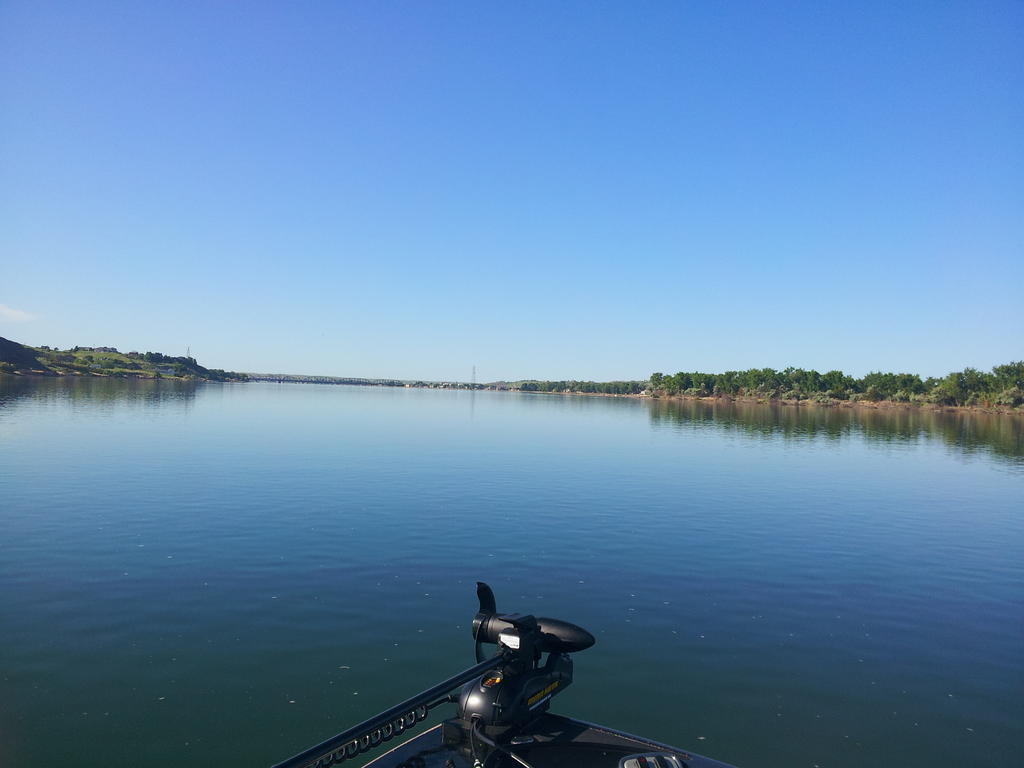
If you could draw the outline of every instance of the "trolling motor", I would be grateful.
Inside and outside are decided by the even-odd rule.
[[[487,584],[479,581],[476,588],[481,608],[474,618],[472,627],[475,640],[477,662],[483,661],[482,643],[497,644],[502,663],[495,670],[464,686],[459,697],[458,719],[470,724],[479,723],[486,727],[488,735],[499,736],[509,730],[523,725],[547,709],[551,698],[571,684],[573,677],[573,663],[569,654],[589,648],[596,641],[590,633],[578,626],[562,620],[513,613],[498,614],[493,592]],[[544,652],[548,655],[544,664],[539,663]]]
[[[569,654],[591,647],[595,641],[593,635],[576,625],[560,620],[513,613],[498,614],[493,592],[487,584],[478,581],[476,589],[481,607],[472,622],[477,664],[461,673],[279,764],[273,768],[327,768],[357,757],[402,733],[426,718],[434,707],[447,702],[458,702],[457,717],[444,721],[442,737],[445,743],[462,748],[478,762],[478,742],[494,750],[506,752],[502,744],[514,738],[516,733],[546,710],[552,697],[572,684],[573,664]],[[481,648],[484,643],[497,645],[497,654],[485,659]],[[462,687],[457,697],[450,692]],[[548,656],[542,665],[540,660],[545,652]]]

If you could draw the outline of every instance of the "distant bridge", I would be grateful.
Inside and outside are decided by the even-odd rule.
[[[263,373],[245,373],[249,381],[280,383],[304,383],[334,385],[431,388],[479,390],[501,388],[496,385],[460,382],[380,379],[303,375]]]
[[[286,374],[258,373],[247,373],[249,380],[254,381],[282,383],[304,383],[338,385],[386,386],[391,387],[404,387],[406,382],[388,379],[375,379]]]

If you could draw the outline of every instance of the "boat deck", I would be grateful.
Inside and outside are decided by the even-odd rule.
[[[511,746],[511,750],[534,768],[618,768],[626,758],[625,768],[733,768],[727,764],[686,751],[600,726],[552,714],[543,714],[529,730],[532,741]],[[460,749],[443,743],[444,724],[440,724],[367,763],[365,768],[473,768],[472,763]],[[499,752],[487,762],[488,768],[522,768],[520,764]],[[634,763],[630,757],[638,758]]]

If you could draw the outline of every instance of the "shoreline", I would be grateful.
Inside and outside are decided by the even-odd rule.
[[[655,401],[690,401],[707,403],[711,405],[728,404],[761,405],[798,408],[905,411],[940,413],[972,413],[994,415],[1024,416],[1024,408],[1004,406],[960,406],[903,402],[889,400],[869,401],[833,400],[829,402],[820,402],[815,400],[723,395],[662,395],[567,391],[501,389],[482,385],[475,391],[490,391],[542,395],[613,398],[620,398]],[[59,373],[47,371],[18,372],[0,372],[0,378],[32,378],[90,380],[114,380],[231,383],[258,383],[258,379],[232,379],[222,380],[193,376],[149,375],[139,374],[108,375],[96,373]],[[403,384],[404,388],[462,390],[464,387],[434,387]],[[375,386],[368,382],[328,382],[337,386]],[[288,383],[317,384],[326,382],[296,380]]]
[[[0,381],[5,377],[16,378],[100,380],[162,381],[185,382],[240,383],[248,383],[243,379],[228,379],[224,380],[197,376],[179,376],[167,374],[148,375],[142,374],[119,374],[115,375],[98,373],[61,373],[46,371],[34,370],[29,372],[17,371],[0,371]]]
[[[712,404],[737,404],[830,409],[899,410],[905,411],[957,413],[965,412],[1017,416],[1024,416],[1024,408],[1019,408],[996,406],[989,407],[979,406],[955,406],[930,403],[912,403],[887,400],[875,401],[861,401],[835,400],[825,403],[808,399],[800,400],[777,398],[718,395],[701,396],[680,394],[674,395],[625,394],[564,391],[532,391],[525,394],[552,395],[566,395],[588,397],[621,398],[656,401],[696,401]]]

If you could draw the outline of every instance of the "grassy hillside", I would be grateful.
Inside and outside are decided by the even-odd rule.
[[[30,375],[82,376],[137,378],[163,378],[226,381],[239,381],[247,379],[243,374],[200,366],[192,357],[174,357],[152,352],[122,352],[110,347],[76,347],[66,350],[52,349],[46,346],[33,348],[0,337],[0,374]]]

